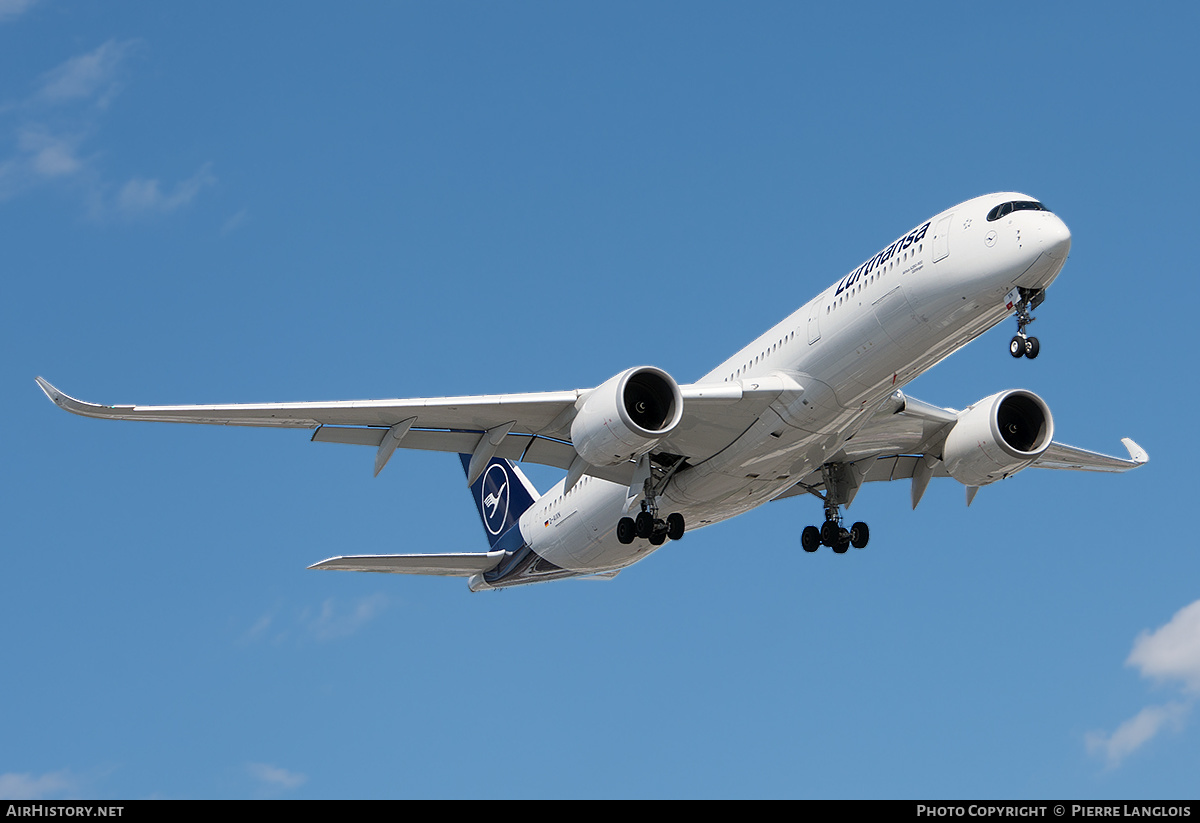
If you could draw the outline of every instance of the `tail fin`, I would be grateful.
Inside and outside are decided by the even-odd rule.
[[[539,495],[535,488],[514,463],[506,459],[493,458],[482,474],[470,488],[489,541],[489,546],[494,548],[504,534],[517,524],[520,516],[533,505]],[[468,471],[471,458],[470,454],[460,454],[464,472]]]

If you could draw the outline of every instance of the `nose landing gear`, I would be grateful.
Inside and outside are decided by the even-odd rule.
[[[1045,294],[1044,290],[1033,290],[1019,287],[1009,294],[1009,304],[1015,309],[1018,326],[1018,333],[1010,341],[1009,348],[1011,356],[1015,358],[1025,357],[1032,360],[1037,357],[1040,350],[1040,345],[1037,337],[1031,337],[1026,334],[1026,327],[1036,319],[1032,316],[1031,312],[1044,301]]]

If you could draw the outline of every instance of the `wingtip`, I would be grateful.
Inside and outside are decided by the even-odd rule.
[[[35,380],[40,388],[53,403],[62,409],[73,414],[89,417],[107,418],[116,416],[113,412],[117,407],[102,406],[79,400],[65,393],[58,389],[39,375]]]
[[[1125,446],[1129,453],[1130,459],[1134,462],[1140,465],[1147,463],[1149,459],[1147,452],[1138,445],[1135,441],[1130,438],[1122,438],[1122,442]]]
[[[34,378],[38,385],[48,398],[58,406],[62,407],[67,396],[42,377],[38,376]]]

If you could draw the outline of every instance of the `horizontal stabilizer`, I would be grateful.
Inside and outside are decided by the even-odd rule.
[[[307,567],[313,569],[408,574],[468,577],[475,574],[488,571],[496,567],[505,555],[504,550],[485,553],[452,553],[430,554],[374,555],[340,556],[331,558]]]

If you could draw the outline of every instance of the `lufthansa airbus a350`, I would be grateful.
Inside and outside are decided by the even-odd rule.
[[[472,592],[579,576],[612,576],[690,530],[726,520],[772,500],[808,493],[823,501],[824,523],[803,528],[801,544],[810,553],[825,545],[838,553],[868,545],[866,523],[844,524],[841,512],[865,481],[910,480],[914,509],[932,477],[950,477],[965,486],[968,505],[979,489],[1029,467],[1120,472],[1145,464],[1148,455],[1130,439],[1123,440],[1129,457],[1103,455],[1056,442],[1051,411],[1039,396],[1023,388],[1001,391],[958,411],[907,397],[902,386],[1014,313],[1018,327],[1008,349],[1013,357],[1038,357],[1039,341],[1026,333],[1032,314],[1066,262],[1071,240],[1066,224],[1035,199],[1011,191],[971,199],[918,224],[693,384],[680,385],[662,369],[646,366],[625,370],[595,388],[557,392],[427,399],[191,406],[104,406],[73,400],[39,377],[36,381],[55,404],[75,414],[110,419],[315,429],[312,440],[374,447],[376,475],[399,447],[459,453],[491,547],[488,552],[340,556],[309,568],[468,577]],[[565,468],[566,477],[545,494],[539,494],[513,461]]]

